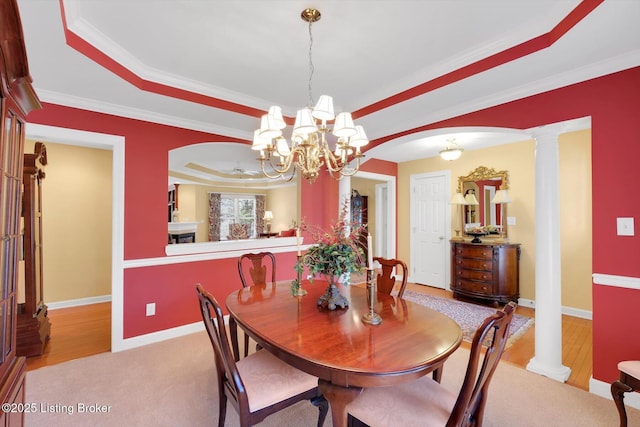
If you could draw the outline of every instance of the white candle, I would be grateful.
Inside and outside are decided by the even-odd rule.
[[[368,256],[368,267],[369,269],[373,269],[373,260],[372,241],[372,237],[370,233],[369,233],[367,237],[367,244],[368,252],[367,250]]]
[[[297,251],[297,255],[299,256],[301,255],[300,242],[300,233],[299,228],[296,228],[296,233]]]

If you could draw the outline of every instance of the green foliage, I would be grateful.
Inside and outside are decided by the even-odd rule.
[[[361,272],[365,267],[364,251],[360,244],[358,237],[367,232],[363,225],[357,225],[346,220],[348,209],[346,202],[341,211],[340,220],[329,229],[325,231],[302,222],[301,230],[310,232],[317,244],[308,249],[306,253],[299,258],[295,265],[295,269],[300,278],[306,268],[311,276],[311,281],[320,275],[324,276],[329,282],[345,273]]]
[[[350,273],[362,271],[364,267],[362,262],[364,251],[355,244],[342,242],[340,243],[328,244],[322,243],[312,247],[301,257],[300,261],[296,263],[295,268],[296,272],[302,273],[305,267],[312,276],[324,275],[329,281],[331,277],[337,277],[345,273]]]

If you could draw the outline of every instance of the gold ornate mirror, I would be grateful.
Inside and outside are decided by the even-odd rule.
[[[462,231],[464,235],[482,234],[487,238],[504,238],[508,237],[506,220],[507,216],[507,205],[510,201],[507,191],[509,187],[507,170],[498,171],[484,166],[480,166],[467,175],[458,177],[458,192],[462,194],[466,202],[462,210]],[[473,241],[477,243],[478,239]]]

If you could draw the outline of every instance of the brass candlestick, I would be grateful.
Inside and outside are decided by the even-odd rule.
[[[304,296],[308,293],[307,292],[306,290],[302,288],[302,272],[300,271],[301,272],[297,272],[297,276],[295,280],[293,296]],[[297,255],[298,265],[300,262],[301,255]]]
[[[376,325],[380,324],[382,321],[381,317],[374,311],[375,300],[376,290],[375,283],[374,272],[373,268],[367,268],[367,298],[369,305],[369,312],[362,316],[362,321],[369,324]]]

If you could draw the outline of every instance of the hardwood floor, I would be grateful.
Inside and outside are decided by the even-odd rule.
[[[562,364],[571,368],[570,378],[565,383],[589,391],[589,380],[592,374],[592,324],[591,320],[562,315],[562,339],[563,343]],[[503,353],[502,360],[523,368],[524,369],[535,353],[535,324],[528,331]],[[451,292],[436,288],[408,283],[406,288],[414,291],[447,298],[453,298]],[[532,308],[518,306],[516,313],[528,317],[535,317],[535,312]]]
[[[110,351],[111,347],[111,303],[107,302],[75,307],[49,310],[48,314],[51,324],[51,337],[46,344],[43,355],[27,358],[27,371],[70,360]]]
[[[51,338],[45,347],[44,355],[27,358],[27,371],[77,358],[110,351],[111,337],[111,302],[78,307],[50,310],[49,315],[51,323]],[[566,383],[587,391],[592,371],[592,328],[590,320],[563,315],[563,364],[571,368],[571,375]],[[534,355],[535,325],[503,353],[502,360],[524,368]],[[408,284],[406,289],[452,299],[452,293],[444,290],[415,284]],[[534,317],[534,309],[519,306],[516,313],[530,317]]]

